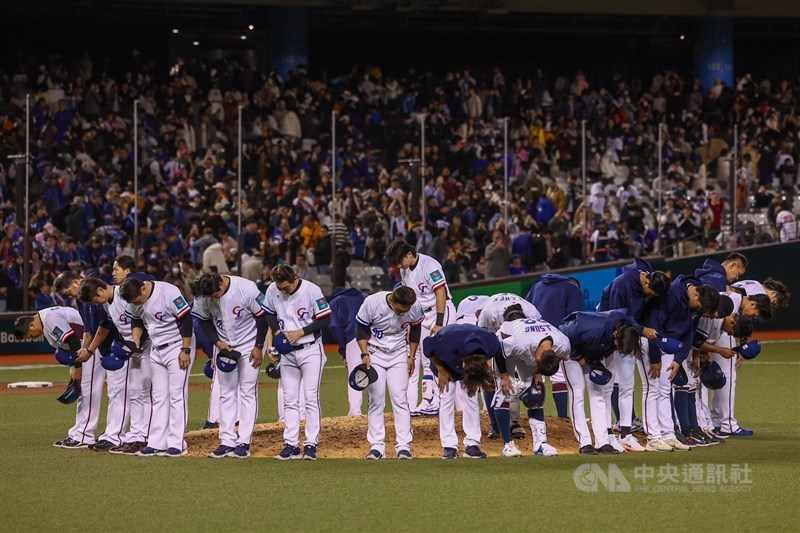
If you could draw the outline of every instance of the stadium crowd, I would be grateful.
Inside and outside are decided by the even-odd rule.
[[[671,70],[630,82],[617,74],[604,83],[583,77],[549,79],[541,72],[512,80],[498,68],[480,74],[470,71],[384,73],[376,66],[356,67],[334,79],[317,79],[300,69],[283,78],[232,57],[209,63],[197,58],[178,61],[167,74],[136,54],[122,75],[111,75],[85,55],[74,61],[28,62],[0,76],[0,218],[3,228],[0,309],[17,310],[22,306],[24,249],[15,191],[24,181],[24,166],[7,158],[25,150],[25,94],[31,93],[31,302],[38,310],[58,302],[51,285],[57,273],[73,269],[111,281],[110,263],[120,254],[134,255],[133,226],[139,220],[139,268],[177,285],[188,299],[190,283],[204,272],[239,272],[245,277],[266,285],[271,267],[282,262],[330,279],[330,287],[346,285],[346,267],[354,260],[382,268],[386,245],[398,235],[441,262],[450,283],[661,253],[686,253],[685,243],[722,249],[795,238],[800,147],[800,83],[796,80],[754,80],[746,74],[732,88],[720,83],[708,88]],[[140,194],[134,197],[133,103],[138,101]],[[582,197],[580,121],[586,120],[587,199]],[[750,216],[734,234],[727,213],[735,196],[738,210]],[[508,117],[508,198],[504,203],[504,117]],[[237,235],[238,205],[237,175],[242,167],[242,235]],[[420,179],[421,117],[425,117],[425,177]],[[331,153],[331,112],[337,113],[336,156]],[[238,106],[243,114],[242,158],[238,157]],[[661,173],[658,167],[658,123],[664,123]],[[424,227],[413,194],[424,195]],[[740,134],[734,162],[734,125]],[[331,194],[334,163],[338,190]]]

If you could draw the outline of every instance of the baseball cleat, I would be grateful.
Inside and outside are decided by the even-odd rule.
[[[494,426],[493,426],[487,435],[487,438],[494,440],[498,439],[501,436],[498,428]]]
[[[525,430],[520,426],[518,422],[511,422],[511,434],[514,439],[524,439],[526,435]]]
[[[218,459],[232,456],[235,449],[234,447],[224,445],[220,445],[218,448],[206,455],[211,458]]]
[[[250,445],[242,443],[237,445],[234,450],[233,455],[228,455],[231,457],[242,459],[250,458]]]
[[[218,422],[214,422],[206,421],[202,427],[200,429],[202,430],[217,429],[219,428],[219,424]]]
[[[612,431],[615,433],[620,433],[620,428],[618,423],[616,421],[612,426]]]
[[[162,455],[164,456],[173,458],[180,457],[188,455],[188,450],[184,449],[182,450],[175,448],[171,447]]]
[[[402,460],[410,460],[412,459],[412,455],[410,451],[408,450],[399,450],[397,453],[397,459]]]
[[[534,452],[534,455],[541,456],[558,456],[558,450],[547,442],[543,442]]]
[[[636,438],[632,435],[628,435],[619,441],[622,446],[626,452],[642,452],[646,451],[645,447],[640,444]]]
[[[607,444],[597,448],[597,453],[600,454],[618,454],[620,453],[615,447],[610,444]]]
[[[609,443],[613,448],[617,450],[617,452],[621,453],[625,452],[625,449],[620,442],[619,437],[616,435],[609,435],[608,437]]]
[[[724,440],[716,436],[712,430],[709,430],[701,429],[702,432],[706,437],[712,444],[724,444],[725,442]]]
[[[723,433],[719,427],[715,427],[713,430],[713,433],[717,438],[722,439],[726,439],[730,437],[732,435],[729,433]]]
[[[440,410],[436,407],[427,407],[429,408],[424,408],[419,411],[420,415],[425,416],[437,416]]]
[[[518,457],[522,455],[522,453],[517,446],[513,440],[504,445],[504,447],[501,454],[505,457]]]
[[[685,446],[691,447],[696,445],[691,441],[691,440],[679,431],[676,431],[676,433],[675,440],[676,440]]]
[[[645,447],[645,451],[664,452],[669,452],[673,451],[673,447],[668,444],[662,439],[657,438],[655,439],[649,439]]]
[[[748,437],[754,435],[754,431],[746,429],[740,427],[736,430],[730,433],[726,432],[720,432],[720,437],[724,438],[729,436],[740,437]]]
[[[278,455],[274,456],[274,459],[281,460],[295,460],[302,459],[302,455],[299,447],[290,445],[291,444],[285,444],[284,448]]]
[[[709,446],[710,444],[703,435],[698,434],[691,430],[686,430],[688,431],[683,432],[683,437],[687,440],[690,447],[696,447],[694,446],[702,447]]]
[[[65,437],[65,438],[55,442],[53,444],[54,447],[63,447],[64,443],[70,439],[70,437],[69,436]]]
[[[637,417],[632,420],[631,428],[631,432],[637,434],[644,434],[644,430],[642,421],[641,419]]]
[[[121,443],[120,445],[112,447],[112,448],[107,451],[112,454],[124,454],[126,450],[127,450],[131,447],[133,443]]]
[[[579,454],[588,455],[597,455],[598,453],[597,449],[592,446],[591,444],[589,444],[582,446],[579,450]]]
[[[89,445],[89,449],[99,452],[104,452],[109,451],[116,446],[109,441],[104,439],[98,441],[93,445]]]
[[[79,449],[88,448],[89,445],[75,440],[69,437],[62,442],[60,447],[66,449]]]
[[[457,452],[456,448],[446,447],[443,451],[442,459],[447,460],[453,460],[457,458]]]
[[[384,458],[383,454],[379,451],[375,449],[371,449],[365,456],[365,460],[379,460]],[[400,458],[399,455],[400,455],[398,452],[398,458]]]
[[[136,452],[136,455],[142,457],[152,457],[163,456],[166,452],[163,450],[159,450],[149,446],[148,446]]]
[[[481,459],[485,459],[487,456],[487,454],[483,452],[477,445],[466,446],[463,456],[464,458]]]
[[[420,417],[420,411],[418,410],[412,410],[414,411],[410,411],[410,416],[413,418]]]
[[[673,448],[674,451],[689,451],[691,448],[676,438],[672,439],[663,440],[666,444]]]
[[[306,460],[317,461],[317,449],[315,445],[305,445],[303,451],[303,455],[302,459]]]

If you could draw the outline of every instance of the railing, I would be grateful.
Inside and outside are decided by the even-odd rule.
[[[723,236],[721,240],[718,236],[714,238],[712,246],[704,238],[705,233],[701,232],[677,241],[668,245],[659,247],[660,254],[666,257],[680,257],[729,250],[734,250],[741,248],[781,242],[781,231],[770,224],[763,224],[755,225],[751,223],[748,225],[740,226],[741,230],[736,234],[731,234],[731,227],[724,226],[719,235]],[[753,231],[753,242],[747,242],[739,243],[739,238],[752,229]],[[800,221],[794,221],[794,227],[793,238],[786,240],[797,240],[800,236]],[[769,240],[762,240],[764,235],[768,236]],[[790,229],[783,225],[783,231]],[[788,235],[793,235],[790,230]]]

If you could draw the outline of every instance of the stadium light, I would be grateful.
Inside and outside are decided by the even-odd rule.
[[[685,40],[685,35],[683,34],[681,34],[679,38],[681,41]]]
[[[254,26],[255,25],[251,24],[247,26],[249,31],[253,31],[254,30]]]
[[[179,33],[179,29],[178,28],[174,28],[171,30],[173,34],[177,34]]]
[[[243,40],[247,40],[247,36],[245,35],[240,35],[240,39]]]
[[[200,42],[199,44],[199,41],[193,41],[192,45],[193,44],[195,46],[199,46]]]

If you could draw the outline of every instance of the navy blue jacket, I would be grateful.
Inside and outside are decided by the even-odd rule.
[[[696,313],[689,307],[688,287],[692,285],[702,285],[701,280],[696,277],[687,275],[682,275],[673,280],[668,293],[653,300],[644,318],[645,325],[657,330],[661,336],[675,339],[683,343],[682,347],[675,355],[675,361],[681,363],[687,358],[691,351],[692,343],[697,322],[695,318]],[[651,363],[658,363],[661,359],[661,353],[654,341],[649,341],[649,357]]]
[[[702,267],[695,270],[695,277],[699,279],[703,285],[713,286],[718,292],[724,292],[727,288],[727,274],[723,266],[718,262],[711,259],[706,259]]]
[[[444,327],[435,335],[423,339],[423,351],[429,357],[433,355],[437,357],[450,374],[453,380],[460,380],[463,376],[462,362],[464,358],[479,350],[483,351],[488,359],[494,359],[498,364],[498,370],[505,372],[505,360],[500,342],[496,335],[478,326],[467,324],[452,324]]]
[[[157,281],[156,277],[145,272],[133,272],[127,276],[128,278],[141,280],[142,281]]]
[[[649,298],[643,291],[639,275],[641,270],[648,273],[653,271],[651,265],[643,259],[635,258],[633,264],[623,267],[621,274],[603,289],[598,311],[603,311],[626,308],[636,321],[635,324],[640,335],[642,334],[643,326],[638,323],[644,313]]]
[[[193,331],[195,335],[196,343],[197,347],[203,350],[207,357],[211,358],[213,355],[213,351],[214,347],[210,339],[203,329],[200,318],[192,314]]]
[[[559,325],[559,329],[569,338],[571,346],[571,359],[578,359],[582,357],[588,361],[601,361],[618,349],[613,342],[614,327],[620,320],[633,324],[633,319],[626,309],[615,309],[601,312],[575,312],[566,317]]]
[[[583,294],[580,288],[573,283],[569,278],[556,274],[545,274],[531,289],[526,298],[530,302],[538,309],[544,320],[556,326],[569,314],[583,309]]]
[[[99,327],[103,327],[109,330],[109,333],[104,341],[98,347],[98,351],[102,357],[110,353],[111,344],[118,335],[117,329],[108,315],[103,305],[96,305],[88,303],[78,302],[78,310],[84,324],[85,332],[89,333],[93,336],[96,334]]]
[[[348,288],[338,287],[334,292],[329,303],[332,313],[329,328],[337,340],[339,347],[339,353],[344,358],[346,354],[346,344],[356,338],[356,316],[361,306],[367,295],[355,288]]]

